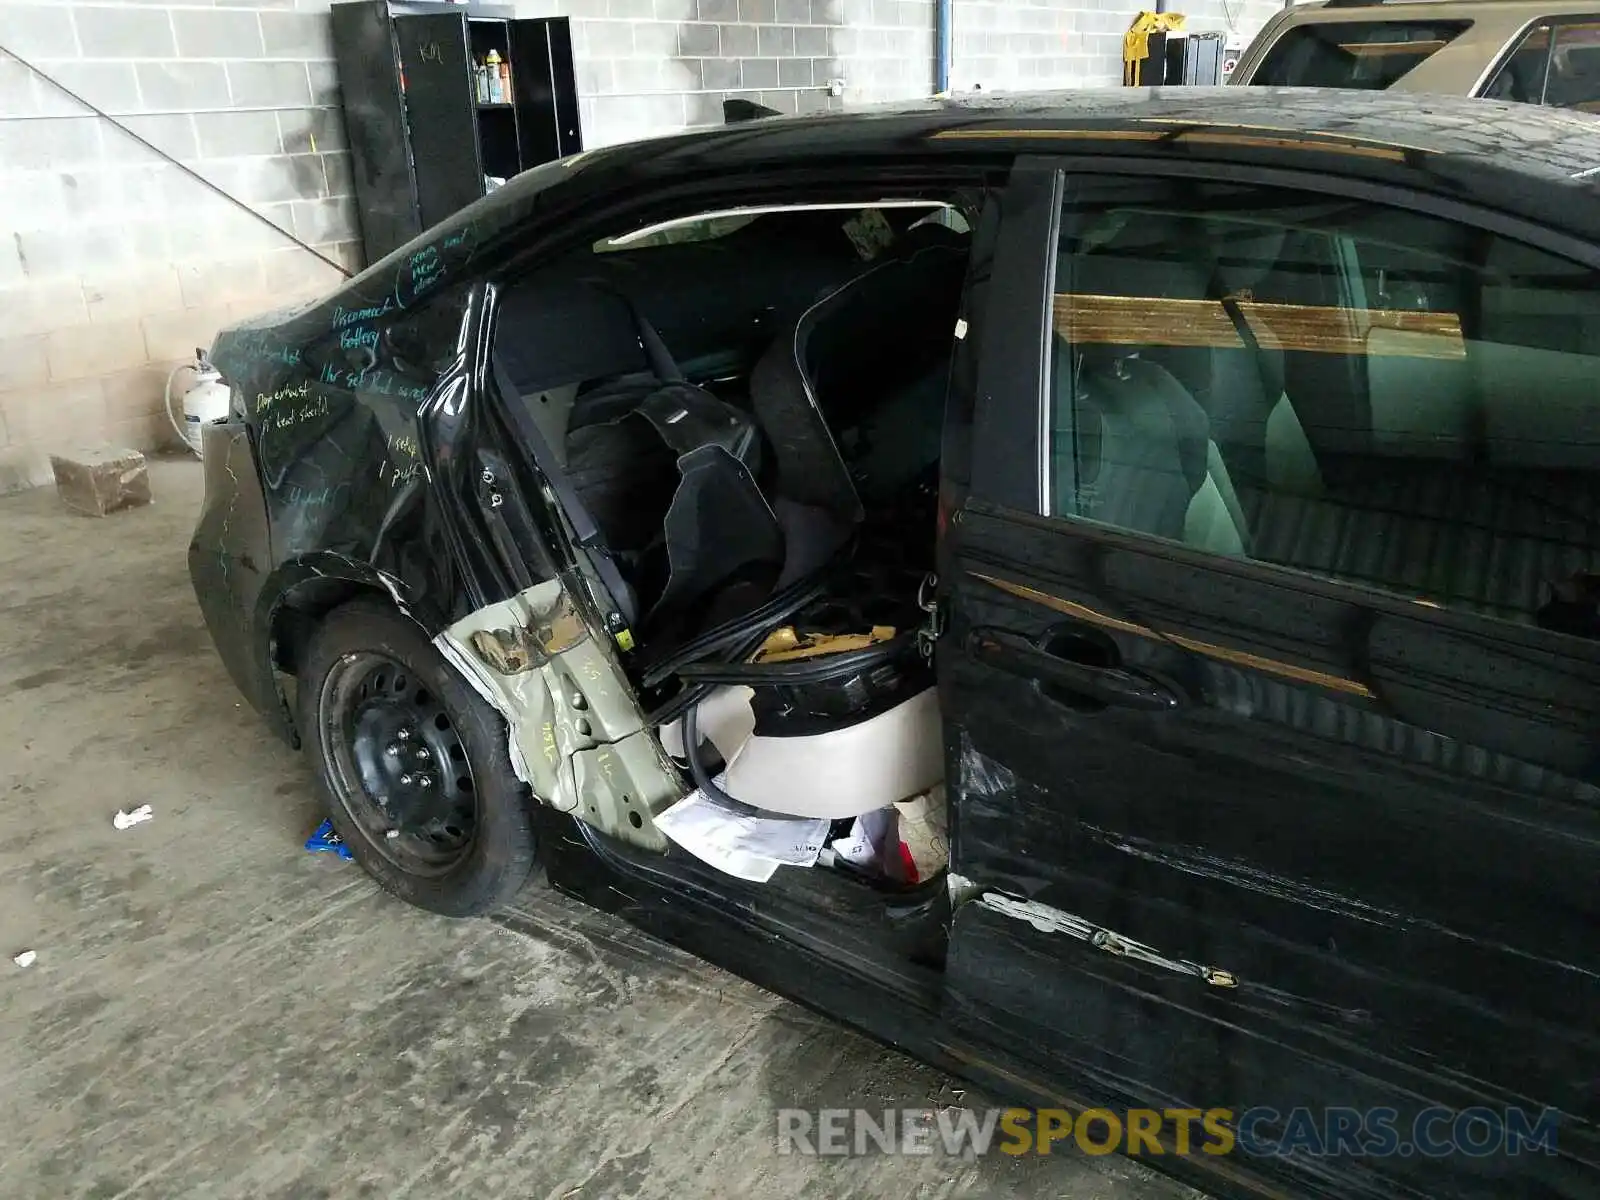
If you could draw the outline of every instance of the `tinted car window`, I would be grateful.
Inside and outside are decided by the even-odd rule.
[[[1562,23],[1556,27],[1544,99],[1547,105],[1590,111],[1600,110],[1600,19],[1581,22]]]
[[[1288,30],[1274,43],[1249,83],[1259,86],[1302,86],[1381,90],[1387,88],[1470,27],[1471,21],[1357,21],[1300,25]]]
[[[1600,277],[1588,268],[1455,223],[1364,203],[1223,185],[1195,194],[1128,180],[1104,201],[1069,204],[1061,227],[1054,313],[1051,450],[1045,489],[1053,515],[1092,519],[1221,555],[1249,558],[1398,593],[1419,602],[1556,627],[1571,614],[1562,598],[1600,590],[1600,399],[1590,382],[1600,373]]]
[[[1545,23],[1536,26],[1528,32],[1482,92],[1484,98],[1535,104],[1543,103],[1553,25]]]

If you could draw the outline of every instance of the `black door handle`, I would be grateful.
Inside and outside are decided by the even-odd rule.
[[[1182,700],[1177,692],[1154,678],[1122,667],[1080,662],[1038,645],[1019,634],[995,628],[979,628],[968,635],[967,642],[969,654],[990,666],[1033,680],[1039,684],[1090,698],[1105,704],[1157,712],[1174,710]]]

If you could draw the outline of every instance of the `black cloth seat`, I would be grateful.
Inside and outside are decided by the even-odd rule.
[[[967,261],[966,239],[937,226],[909,231],[901,248],[814,303],[765,353],[751,374],[751,406],[769,442],[773,463],[768,491],[787,528],[807,531],[796,538],[783,574],[792,580],[819,567],[846,542],[863,517],[863,491],[875,502],[888,496],[897,484],[910,482],[938,459],[944,392]]]

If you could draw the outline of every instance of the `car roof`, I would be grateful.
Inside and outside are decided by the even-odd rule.
[[[1443,190],[1600,242],[1600,118],[1571,111],[1461,97],[1350,90],[1200,87],[1150,89],[1122,88],[933,99],[813,117],[770,118],[610,148],[600,177],[629,177],[629,188],[703,172],[717,175],[759,168],[804,168],[811,165],[991,152],[1004,163],[1019,155],[1118,155],[1286,167]]]
[[[418,268],[432,281],[472,274],[502,257],[527,228],[553,228],[623,194],[644,195],[689,179],[749,179],[755,172],[810,169],[822,180],[840,167],[963,159],[1005,168],[1018,154],[1160,157],[1179,162],[1292,167],[1443,193],[1600,244],[1600,118],[1559,110],[1459,97],[1337,90],[1212,87],[1163,89],[1113,88],[1065,92],[939,98],[815,116],[767,118],[584,152],[525,172],[368,268],[320,303],[253,323],[314,332],[343,310],[388,305]]]
[[[1349,89],[1192,87],[1188,88],[1110,88],[1055,92],[976,95],[874,106],[852,112],[797,118],[771,118],[615,148],[645,158],[696,149],[695,156],[725,160],[731,166],[747,160],[784,158],[800,165],[810,158],[879,151],[888,155],[944,143],[1005,145],[1041,153],[1076,151],[1074,133],[1094,133],[1093,140],[1123,151],[1136,150],[1140,134],[1160,134],[1154,149],[1192,158],[1197,145],[1226,146],[1220,138],[1266,134],[1330,146],[1337,141],[1466,158],[1506,170],[1563,180],[1600,165],[1600,119],[1571,111],[1453,96],[1422,97]],[[1126,133],[1123,145],[1098,135]]]

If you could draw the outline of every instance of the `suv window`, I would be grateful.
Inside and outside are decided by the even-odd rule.
[[[1044,490],[1050,515],[1095,520],[1221,555],[1240,556],[1511,620],[1559,623],[1564,596],[1600,593],[1600,398],[1600,272],[1457,223],[1356,201],[1233,185],[1178,184],[1109,180],[1063,210],[1054,300],[1050,446]]]
[[[1541,22],[1529,31],[1483,92],[1484,97],[1592,111],[1600,111],[1600,16]]]
[[[1312,23],[1291,27],[1273,45],[1250,81],[1250,85],[1345,88],[1381,90],[1391,87],[1396,81],[1469,28],[1471,21],[1412,20]]]

